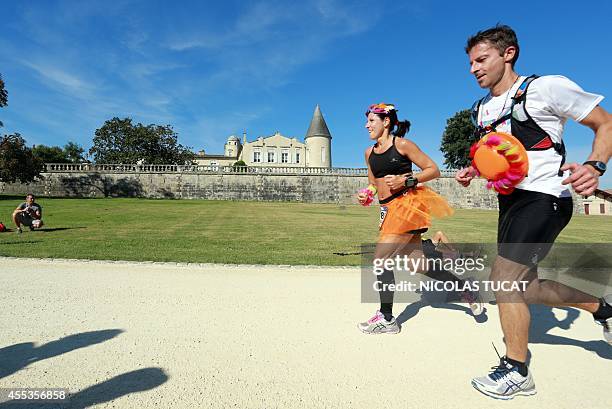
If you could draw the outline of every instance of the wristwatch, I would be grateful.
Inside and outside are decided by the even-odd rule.
[[[597,170],[600,174],[600,176],[604,174],[607,168],[606,164],[604,162],[598,161],[587,161],[582,164],[584,165],[590,165]]]
[[[405,182],[405,187],[410,188],[414,187],[418,184],[418,180],[416,177],[412,176],[407,176]]]

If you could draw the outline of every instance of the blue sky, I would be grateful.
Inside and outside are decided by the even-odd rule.
[[[443,160],[438,146],[447,119],[484,94],[469,73],[468,61],[463,49],[467,36],[499,22],[511,25],[517,32],[522,52],[516,68],[522,74],[562,74],[579,83],[586,90],[605,95],[604,108],[612,111],[612,68],[610,16],[612,7],[606,0],[583,3],[564,1],[498,2],[432,1],[376,2],[323,0],[285,1],[184,1],[180,2],[127,0],[101,1],[40,1],[2,1],[3,31],[0,41],[0,67],[9,95],[9,106],[0,110],[1,133],[21,132],[29,144],[64,145],[69,139],[89,148],[96,129],[113,116],[132,117],[136,122],[173,125],[182,144],[211,153],[221,153],[227,136],[246,130],[249,140],[277,132],[303,139],[316,104],[320,105],[333,137],[332,158],[334,167],[363,167],[363,152],[370,142],[364,127],[364,110],[371,102],[395,102],[401,117],[412,121],[410,136],[441,165]],[[570,160],[583,161],[590,151],[592,131],[571,122],[565,130]],[[612,171],[603,178],[603,186],[612,188]]]

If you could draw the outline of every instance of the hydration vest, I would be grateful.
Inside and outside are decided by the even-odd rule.
[[[539,151],[553,149],[562,157],[561,166],[565,163],[566,157],[566,150],[563,141],[559,143],[554,142],[550,136],[536,123],[526,110],[526,103],[527,89],[533,80],[538,79],[538,75],[531,75],[521,83],[511,101],[510,111],[490,124],[483,127],[478,124],[478,112],[486,96],[475,102],[471,109],[471,121],[475,125],[474,138],[479,139],[486,134],[490,132],[496,131],[497,126],[509,119],[511,122],[511,134],[517,138],[523,145],[527,151]],[[558,176],[562,176],[563,172],[559,169]]]

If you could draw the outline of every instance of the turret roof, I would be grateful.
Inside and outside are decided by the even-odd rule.
[[[309,127],[305,139],[314,136],[319,136],[326,137],[331,139],[331,135],[321,112],[319,105],[317,104]]]

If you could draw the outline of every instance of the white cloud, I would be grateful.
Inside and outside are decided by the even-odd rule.
[[[328,1],[310,2],[279,5],[275,2],[260,2],[244,10],[235,20],[222,30],[214,30],[195,32],[174,32],[164,44],[168,49],[178,52],[190,51],[192,53],[198,51],[205,56],[212,70],[208,75],[203,86],[208,89],[218,86],[240,89],[246,85],[259,89],[265,89],[283,86],[291,80],[290,76],[298,68],[324,58],[332,44],[343,37],[354,35],[367,30],[379,20],[380,14],[369,6],[367,8],[354,4],[347,5]]]
[[[42,77],[52,82],[53,84],[61,86],[74,95],[78,97],[87,94],[89,95],[94,89],[93,85],[83,80],[74,74],[52,65],[41,63],[41,64],[28,61],[18,61],[23,65],[37,72]]]
[[[230,21],[225,18],[213,24],[201,24],[200,15],[181,14],[178,19],[154,23],[137,9],[149,7],[143,1],[135,5],[132,13],[125,13],[130,2],[123,1],[107,10],[97,2],[62,2],[59,7],[25,7],[26,12],[17,18],[14,26],[19,28],[20,46],[12,45],[1,62],[18,62],[29,69],[23,78],[38,78],[43,85],[25,98],[37,114],[47,118],[38,122],[56,136],[80,128],[85,135],[113,116],[129,116],[142,123],[169,123],[174,125],[183,143],[198,148],[221,149],[226,137],[233,133],[242,134],[242,130],[270,111],[264,102],[255,104],[243,97],[263,94],[290,83],[296,70],[325,58],[338,40],[369,29],[380,18],[375,9],[367,12],[360,5],[313,0],[305,3],[286,4],[270,1],[258,2],[238,11]],[[211,108],[220,104],[231,106],[231,112],[210,112]],[[98,34],[100,21],[106,30],[102,36]]]

